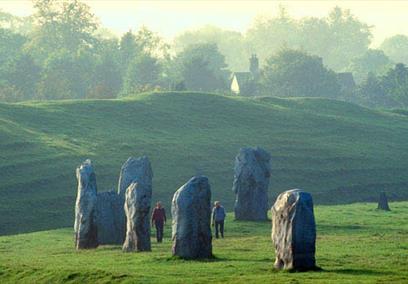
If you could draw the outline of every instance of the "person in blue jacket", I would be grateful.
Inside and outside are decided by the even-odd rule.
[[[215,236],[218,240],[219,236],[219,232],[220,233],[222,238],[224,238],[224,222],[226,215],[225,209],[224,208],[219,201],[215,201],[212,213],[212,224],[213,228],[215,225]]]

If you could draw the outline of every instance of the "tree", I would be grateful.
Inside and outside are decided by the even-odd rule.
[[[117,97],[122,85],[122,78],[119,65],[115,58],[107,54],[103,54],[96,64],[93,78],[91,87],[88,89],[86,97],[90,98],[109,99]]]
[[[293,48],[299,48],[299,38],[300,34],[298,22],[289,16],[286,9],[281,5],[279,9],[279,14],[275,17],[270,18],[266,17],[257,17],[251,28],[249,28],[245,35],[245,39],[246,43],[253,52],[257,54],[261,61],[265,61],[269,57],[284,47]]]
[[[266,65],[263,70],[261,81],[263,92],[270,95],[286,97],[318,97],[339,98],[341,95],[340,87],[337,82],[335,73],[325,68],[321,58],[304,53],[300,51],[288,49],[283,49],[275,55],[269,58]]]
[[[408,36],[404,35],[395,35],[395,36],[385,39],[383,43],[381,44],[380,49],[384,51],[387,56],[392,60],[397,63],[401,63],[408,64]]]
[[[282,6],[279,15],[272,18],[257,18],[255,22],[245,35],[246,40],[252,52],[257,54],[262,62],[283,48],[298,49],[303,50],[311,54],[320,56],[331,69],[338,71],[342,71],[349,65],[351,60],[355,57],[360,56],[367,50],[372,38],[371,27],[360,21],[347,10],[336,7],[324,18],[303,18],[299,20],[291,18]]]
[[[364,23],[358,20],[355,16],[351,14],[350,10],[344,10],[337,6],[329,14],[326,20],[330,29],[330,46],[326,46],[327,50],[331,52],[324,58],[327,65],[335,70],[339,71],[347,67],[353,57],[360,56],[366,52],[371,42],[372,36],[371,27]]]
[[[145,91],[153,88],[157,86],[159,82],[160,76],[160,67],[157,61],[157,59],[148,54],[141,54],[135,58],[130,64],[124,79],[124,86],[123,90],[125,94],[135,93]]]
[[[370,74],[357,90],[357,97],[361,103],[370,107],[395,108],[404,108],[408,107],[408,69],[404,64],[400,63],[391,68],[384,76],[377,76]]]
[[[144,26],[142,26],[137,32],[135,36],[136,43],[138,47],[139,51],[150,55],[157,58],[165,58],[169,56],[169,45],[164,42],[164,41],[158,34],[151,31]]]
[[[25,54],[21,54],[8,62],[5,66],[7,72],[4,77],[9,85],[14,87],[12,88],[19,93],[20,100],[25,100],[34,99],[36,96],[36,86],[39,81],[40,77],[40,67],[36,65],[33,59],[29,55]]]
[[[175,38],[173,46],[174,49],[178,54],[190,45],[197,44],[216,44],[221,54],[225,55],[225,60],[229,68],[236,71],[245,70],[249,70],[248,61],[241,59],[250,57],[250,53],[244,38],[240,32],[226,30],[213,26],[206,26],[201,28],[184,32]]]
[[[369,73],[367,77],[358,87],[356,91],[356,103],[358,103],[370,107],[388,107],[396,104],[388,98],[384,90],[380,79],[372,73]]]
[[[183,80],[185,86],[188,90],[201,91],[211,91],[222,90],[226,88],[226,84],[229,74],[226,70],[225,58],[218,50],[217,46],[214,44],[194,44],[196,45],[191,45],[178,54],[174,62],[176,70],[175,71],[176,75],[173,81],[176,82]]]
[[[46,59],[49,54],[58,50],[63,49],[73,54],[84,48],[89,48],[95,45],[96,39],[93,34],[99,26],[95,17],[90,11],[89,6],[77,0],[67,0],[63,1],[51,0],[34,0],[34,7],[36,11],[33,17],[35,25],[36,25],[30,41],[27,46],[28,50],[33,53],[35,58],[37,58],[42,62]]]
[[[81,51],[76,54],[72,54],[66,50],[57,50],[48,57],[45,63],[41,80],[38,87],[38,93],[41,99],[82,99],[86,97],[89,87],[92,86],[96,60],[92,54],[86,51]]]
[[[386,93],[392,100],[396,102],[396,107],[408,107],[408,69],[403,63],[397,63],[393,69],[390,69],[386,75],[382,77],[382,85]]]
[[[2,98],[8,101],[16,101],[35,98],[35,87],[39,79],[40,67],[36,65],[30,56],[23,52],[23,46],[27,39],[24,36],[14,33],[10,30],[0,28],[0,75]]]
[[[132,31],[130,30],[123,35],[120,40],[119,50],[120,50],[121,65],[122,69],[125,72],[128,68],[129,64],[137,55],[140,51],[138,46],[136,42],[136,38]]]
[[[350,65],[348,68],[349,71],[353,72],[355,78],[357,82],[362,82],[367,76],[370,73],[374,75],[383,75],[392,67],[392,63],[390,59],[386,56],[382,50],[370,49],[361,56],[357,57],[352,60]]]

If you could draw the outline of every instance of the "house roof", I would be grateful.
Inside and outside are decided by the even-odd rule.
[[[232,79],[234,76],[238,82],[239,85],[243,85],[248,83],[252,81],[253,79],[252,74],[249,72],[235,72],[234,71]]]
[[[340,84],[342,88],[349,89],[353,89],[356,85],[353,76],[351,72],[345,72],[341,73],[336,73],[338,82]]]

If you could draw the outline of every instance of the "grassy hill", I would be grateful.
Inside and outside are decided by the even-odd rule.
[[[407,261],[408,237],[408,202],[390,203],[392,212],[377,211],[375,203],[328,206],[317,206],[315,210],[317,226],[317,247],[316,256],[317,264],[323,268],[323,272],[292,273],[278,272],[273,269],[274,253],[270,237],[271,226],[269,222],[241,222],[233,221],[231,212],[226,223],[226,239],[213,241],[213,252],[216,258],[210,261],[185,261],[171,258],[170,227],[166,226],[165,239],[162,244],[153,243],[152,252],[123,254],[120,246],[102,246],[95,250],[75,252],[73,244],[73,228],[9,236],[0,236],[0,278],[2,283],[114,283],[118,282],[133,283],[311,283],[407,283],[408,279]]]
[[[196,173],[202,173],[208,176],[211,182],[214,199],[221,199],[231,211],[234,198],[231,190],[234,158],[241,146],[261,146],[272,154],[271,199],[284,190],[297,187],[310,191],[313,195],[316,203],[341,203],[376,200],[378,191],[385,189],[393,200],[408,199],[408,117],[403,114],[376,111],[343,102],[321,99],[235,98],[208,94],[190,93],[154,93],[118,100],[39,102],[0,105],[0,234],[6,234],[72,226],[76,184],[74,172],[76,166],[86,158],[93,160],[97,176],[98,190],[105,191],[116,187],[120,168],[124,161],[130,156],[148,155],[152,162],[154,173],[154,199],[160,199],[168,205],[174,191]]]

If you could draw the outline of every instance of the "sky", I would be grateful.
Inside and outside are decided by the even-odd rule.
[[[276,15],[280,4],[286,7],[290,16],[297,18],[308,16],[323,17],[336,5],[348,9],[362,21],[373,26],[374,41],[372,46],[377,46],[387,37],[397,34],[403,34],[408,35],[408,1],[403,0],[397,1],[390,0],[386,1],[355,1],[347,0],[337,1],[333,0],[315,1],[308,0],[298,1],[293,0],[287,1],[257,1],[209,0],[205,1],[193,0],[174,1],[170,0],[155,0],[145,1],[117,0],[113,1],[103,0],[84,0],[91,8],[93,13],[98,17],[102,25],[110,29],[117,34],[122,34],[130,29],[136,30],[143,25],[169,39],[185,30],[194,29],[206,25],[214,25],[224,28],[244,32],[251,24],[254,18],[259,15],[266,16],[272,16]],[[30,15],[33,11],[32,2],[25,0],[0,0],[0,9],[21,16]]]

